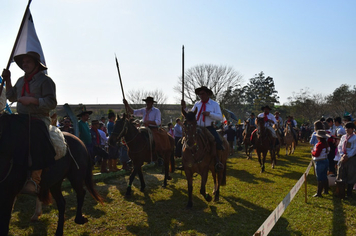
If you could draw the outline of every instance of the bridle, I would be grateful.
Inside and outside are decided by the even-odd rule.
[[[185,130],[190,130],[194,128],[195,126],[195,131],[191,136],[191,137],[184,131],[183,151],[184,150],[189,150],[194,160],[194,164],[202,162],[204,157],[204,153],[202,150],[201,155],[197,155],[198,152],[200,147],[197,141],[197,138],[199,138],[199,128],[196,128],[196,124],[184,124]],[[205,146],[207,149],[208,145],[207,145],[202,145]],[[189,146],[189,143],[193,143],[191,144]],[[194,142],[189,142],[192,141]]]
[[[126,136],[128,132],[130,123],[127,119],[125,119],[123,127],[120,133],[118,133],[113,131],[112,134],[117,135],[116,141],[117,140],[118,140]],[[125,138],[125,143],[127,144],[133,141],[137,136],[140,132],[138,129],[136,133],[134,136],[131,140],[126,140]]]

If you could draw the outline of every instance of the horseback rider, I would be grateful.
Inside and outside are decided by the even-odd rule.
[[[162,149],[167,146],[169,146],[169,141],[167,133],[164,129],[160,128],[161,122],[161,113],[159,109],[153,106],[154,103],[158,103],[153,99],[155,98],[148,96],[147,98],[142,100],[146,103],[146,107],[139,109],[132,109],[129,105],[126,99],[123,100],[123,102],[127,111],[135,116],[138,116],[143,117],[143,125],[148,128],[152,132],[153,140],[154,142],[155,140],[155,150]],[[152,156],[151,157],[151,161],[153,161]],[[160,140],[159,142],[157,141]]]
[[[281,136],[282,138],[284,134],[283,131],[283,124],[284,126],[283,120],[280,116],[280,115],[279,111],[276,111],[275,114],[275,118],[277,122],[276,125],[277,123],[277,127],[279,132]]]
[[[248,118],[248,120],[250,127],[255,127],[256,128],[255,120],[256,121],[255,115],[256,114],[252,113],[250,114],[250,118]]]
[[[297,123],[293,118],[293,116],[288,116],[286,122],[285,126],[286,128],[288,124],[290,124],[292,133],[296,143],[297,145],[298,140],[296,134],[295,128],[297,127]]]
[[[11,79],[11,74],[9,70],[5,69],[3,71],[2,76],[6,83],[6,97],[11,102],[17,102],[17,111],[21,117],[21,115],[28,118],[36,123],[37,127],[31,121],[30,136],[37,135],[37,137],[30,140],[31,156],[29,162],[29,166],[32,171],[30,181],[28,181],[23,189],[23,192],[33,194],[38,193],[38,189],[41,178],[42,169],[46,168],[54,163],[56,153],[53,146],[49,140],[49,126],[51,122],[49,115],[50,111],[56,108],[57,103],[56,96],[56,91],[55,84],[51,78],[46,75],[43,71],[47,70],[47,67],[40,61],[40,55],[36,52],[30,51],[25,54],[15,55],[14,60],[19,67],[25,72],[24,76],[20,77],[14,86],[12,86]],[[39,155],[32,155],[34,151]],[[41,150],[36,150],[38,146]],[[35,132],[31,132],[35,128]]]
[[[265,127],[271,132],[272,136],[278,140],[277,136],[274,129],[273,129],[272,125],[277,123],[277,122],[273,114],[270,113],[270,112],[272,109],[267,105],[262,107],[261,106],[261,111],[262,109],[263,113],[261,113],[256,117],[260,118],[264,118],[265,123]],[[257,119],[255,124],[257,125]]]
[[[214,137],[216,144],[216,150],[224,150],[222,143],[223,143],[219,135],[214,127],[212,123],[215,121],[219,121],[223,120],[222,112],[218,103],[209,98],[213,95],[213,91],[205,86],[203,86],[195,89],[195,93],[200,97],[200,101],[196,102],[192,109],[193,112],[197,107],[197,116],[196,114],[197,125],[201,127],[205,127]],[[220,171],[224,168],[223,164],[219,161],[219,157],[216,153],[215,158],[215,167],[216,171]],[[186,104],[184,100],[182,100],[181,103],[183,109],[186,109]]]

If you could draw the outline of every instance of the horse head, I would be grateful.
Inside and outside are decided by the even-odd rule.
[[[184,116],[185,120],[183,124],[183,131],[186,141],[189,145],[193,143],[194,144],[196,144],[197,125],[196,115],[197,111],[197,109],[196,107],[193,113],[192,111],[186,112],[183,108],[182,111],[182,115]]]
[[[123,137],[127,134],[128,128],[128,124],[129,122],[125,113],[124,113],[121,119],[120,115],[117,115],[117,119],[116,119],[114,127],[109,139],[109,144],[113,146]]]

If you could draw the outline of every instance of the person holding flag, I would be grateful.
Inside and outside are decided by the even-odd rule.
[[[197,110],[196,121],[197,119],[197,125],[201,127],[205,127],[214,137],[216,144],[216,150],[224,150],[222,141],[213,124],[214,121],[223,121],[223,116],[219,104],[215,101],[210,98],[213,94],[212,90],[211,90],[205,86],[203,86],[195,89],[195,93],[200,97],[200,101],[196,102],[192,109],[193,112],[196,108]],[[223,170],[224,166],[219,160],[218,154],[216,155],[216,162],[215,169],[218,171]],[[186,104],[184,100],[182,100],[181,103],[183,109],[186,109]]]
[[[37,120],[38,127],[36,127],[37,136],[40,140],[31,139],[30,142],[31,148],[37,147],[36,143],[40,142],[41,151],[42,155],[38,156],[31,155],[32,163],[30,167],[33,170],[31,176],[31,181],[28,181],[22,192],[34,194],[38,192],[38,188],[41,178],[42,169],[45,168],[54,163],[56,153],[52,144],[45,140],[49,140],[49,135],[48,128],[51,123],[49,115],[50,111],[56,108],[57,103],[56,96],[56,91],[55,84],[52,79],[42,72],[48,68],[40,61],[40,55],[36,52],[31,51],[24,54],[16,55],[14,59],[16,63],[25,73],[23,77],[19,78],[14,87],[12,84],[10,71],[6,69],[3,70],[2,76],[6,83],[6,97],[11,102],[17,102],[17,112],[21,115],[27,116],[32,120]],[[39,120],[43,122],[38,122]]]

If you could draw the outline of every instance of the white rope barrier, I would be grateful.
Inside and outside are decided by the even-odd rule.
[[[307,193],[306,178],[313,164],[313,161],[311,161],[308,166],[307,169],[298,181],[283,200],[280,203],[269,216],[255,233],[254,236],[264,236],[269,234],[269,233],[282,215],[301,187],[304,182],[305,184],[305,198],[307,201]]]

